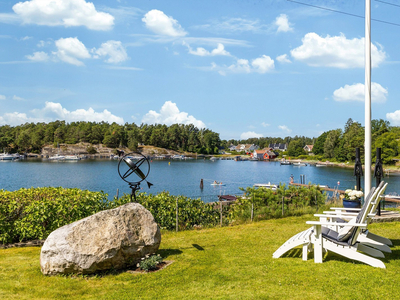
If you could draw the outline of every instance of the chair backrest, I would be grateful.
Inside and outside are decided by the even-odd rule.
[[[380,202],[381,201],[383,196],[382,196],[385,191],[388,184],[389,183],[385,183],[380,192],[380,196],[375,199],[376,200],[371,202],[371,206],[370,213],[375,213],[377,210],[379,206]]]
[[[355,223],[358,224],[366,224],[367,219],[368,215],[371,211],[372,205],[372,203],[376,202],[377,200],[382,194],[384,190],[383,188],[385,184],[383,180],[377,188],[371,188],[371,190],[365,199],[365,202],[362,209],[360,211],[356,218]],[[352,233],[348,240],[348,244],[350,245],[354,245],[357,241],[358,236],[361,232],[361,228],[357,226],[351,227]]]

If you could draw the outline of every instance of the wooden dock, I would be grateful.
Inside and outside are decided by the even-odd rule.
[[[346,193],[345,192],[344,190],[334,189],[336,188],[330,188],[326,186],[322,185],[321,185],[318,187],[322,190],[328,191],[335,192],[342,194]],[[312,185],[296,183],[289,183],[289,185],[305,187],[317,186],[319,185]]]

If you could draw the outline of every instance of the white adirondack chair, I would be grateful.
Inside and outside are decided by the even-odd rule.
[[[324,214],[316,214],[313,216],[319,217],[321,222],[333,222],[341,224],[346,223],[357,217],[362,208],[354,209],[349,210],[356,211],[358,212],[356,213],[347,212],[349,209],[343,208],[332,208],[332,211],[324,211]],[[361,231],[357,241],[363,244],[377,249],[388,253],[392,252],[389,246],[393,243],[388,239],[384,237],[371,233],[368,229],[361,230]],[[378,207],[382,198],[382,195],[385,191],[388,184],[383,182],[377,187],[380,188],[379,194],[376,198],[371,200],[371,207],[369,212],[367,215],[367,224],[371,224],[370,223],[375,215]],[[336,225],[334,226],[330,226],[326,226],[338,232],[341,226]],[[367,204],[366,202],[363,207]]]
[[[375,267],[385,268],[384,262],[374,257],[384,258],[383,252],[358,242],[358,238],[362,229],[366,229],[368,224],[367,221],[367,215],[371,208],[372,202],[381,195],[382,187],[373,188],[365,199],[365,204],[355,219],[348,223],[341,223],[318,221],[306,221],[307,224],[314,225],[310,228],[297,234],[284,243],[281,247],[274,252],[273,258],[278,258],[288,251],[296,247],[301,245],[303,249],[302,260],[307,260],[308,254],[313,248],[314,252],[314,259],[315,263],[323,263],[323,251],[331,251],[348,258],[362,262]],[[325,226],[340,226],[348,228],[347,234],[341,234]]]

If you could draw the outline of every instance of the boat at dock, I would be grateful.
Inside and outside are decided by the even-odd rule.
[[[58,154],[55,155],[48,158],[50,160],[56,161],[65,160],[65,156]]]
[[[75,155],[66,155],[65,158],[65,160],[74,161],[82,160],[81,159],[79,156]]]
[[[302,162],[296,162],[291,165],[295,166],[307,166],[307,164]]]
[[[286,160],[282,160],[281,162],[280,160],[280,165],[291,165],[292,163],[291,162]]]
[[[13,154],[4,153],[0,154],[0,160],[15,160],[20,158],[20,155],[18,153],[14,154]]]
[[[266,184],[260,183],[252,185],[255,187],[258,187],[270,189],[274,191],[278,188],[278,186],[274,184],[271,184],[270,182],[268,183],[264,183]]]

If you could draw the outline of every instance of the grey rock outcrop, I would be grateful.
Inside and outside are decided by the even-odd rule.
[[[147,254],[156,253],[161,241],[161,235],[160,230],[151,213],[141,205],[136,203],[128,203],[117,208],[100,212],[88,217],[59,228],[51,233],[46,240],[41,250],[40,263],[42,273],[46,275],[65,274],[75,273],[80,274],[88,274],[103,270],[124,268],[135,264]]]

